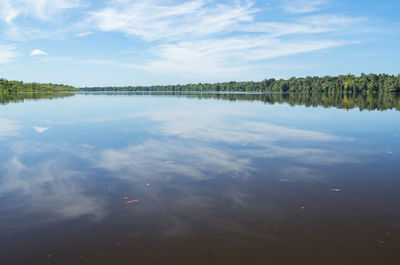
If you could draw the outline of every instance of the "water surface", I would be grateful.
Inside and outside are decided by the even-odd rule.
[[[400,149],[399,97],[384,96],[345,97],[341,95],[317,98],[290,94],[223,95],[80,94],[48,96],[39,100],[37,96],[3,98],[0,113],[0,265],[23,264],[296,264],[400,264],[400,180],[399,175]]]

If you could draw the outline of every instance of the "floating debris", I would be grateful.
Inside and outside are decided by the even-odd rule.
[[[123,199],[127,200],[128,198],[129,197],[126,196],[122,197]]]
[[[305,208],[305,206],[301,206],[300,209],[304,210]]]
[[[173,177],[170,176],[166,176],[168,177],[165,177],[165,179],[169,180]]]
[[[151,185],[148,183],[144,185],[147,185],[145,186],[149,187]]]
[[[126,201],[126,204],[136,203],[140,201],[138,200],[128,200],[130,201]]]
[[[387,151],[387,154],[393,154],[393,152],[391,151]]]
[[[165,164],[174,164],[174,161],[168,160],[169,161],[165,161]]]
[[[335,188],[330,190],[336,192],[341,192],[341,189]]]
[[[90,149],[94,149],[97,147],[87,144],[81,144],[82,147]]]
[[[52,258],[52,254],[48,254],[47,256],[48,258]]]
[[[385,245],[387,243],[385,241],[379,240],[377,242],[382,245]]]
[[[282,178],[284,179],[279,179],[279,182],[296,182],[294,180],[288,179]]]

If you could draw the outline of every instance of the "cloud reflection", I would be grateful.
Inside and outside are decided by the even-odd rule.
[[[336,146],[328,145],[321,146],[321,144],[334,142],[339,143],[346,143],[353,142],[354,138],[333,135],[333,134],[273,124],[264,117],[262,121],[258,121],[260,115],[255,112],[250,112],[245,109],[240,109],[235,106],[218,106],[206,107],[195,105],[195,107],[187,108],[184,105],[182,108],[164,109],[161,111],[154,110],[143,113],[148,119],[154,120],[160,122],[158,129],[158,133],[171,137],[177,137],[184,140],[191,140],[205,144],[203,145],[227,143],[233,146],[236,153],[251,159],[256,157],[266,159],[285,158],[308,164],[323,164],[356,162],[356,160],[344,154],[345,152],[336,148]],[[297,144],[287,144],[293,142]]]
[[[177,136],[184,139],[193,139],[205,141],[228,142],[234,144],[254,144],[259,145],[268,142],[274,142],[282,140],[289,141],[351,141],[351,138],[337,136],[321,132],[301,129],[279,125],[266,121],[268,117],[262,116],[256,112],[249,112],[246,108],[241,108],[231,105],[208,105],[204,106],[195,104],[195,106],[183,106],[176,108],[148,111],[141,114],[149,119],[161,122],[159,130],[163,134],[173,136]],[[261,117],[264,121],[255,121]],[[279,117],[279,113],[272,116]]]
[[[9,147],[9,157],[0,169],[0,198],[10,197],[13,203],[15,217],[35,213],[37,222],[61,221],[79,218],[86,218],[98,223],[115,210],[119,215],[122,208],[112,209],[101,188],[92,186],[112,183],[113,196],[121,196],[121,186],[132,196],[146,204],[145,208],[136,207],[130,212],[132,219],[141,218],[143,223],[152,222],[151,236],[169,237],[183,236],[198,232],[200,227],[229,231],[253,238],[260,236],[252,232],[252,225],[248,223],[249,218],[257,221],[261,216],[268,226],[274,227],[282,220],[284,213],[278,210],[272,199],[281,199],[280,195],[267,186],[261,191],[264,201],[261,205],[255,192],[257,179],[277,181],[317,180],[322,177],[314,166],[353,162],[340,148],[345,148],[341,143],[349,143],[355,140],[329,133],[277,124],[276,119],[270,119],[274,114],[257,113],[257,109],[247,110],[247,104],[212,104],[208,101],[198,104],[146,109],[131,114],[126,113],[105,119],[100,118],[91,122],[103,122],[116,128],[111,137],[118,138],[118,147],[106,137],[99,137],[101,142],[89,141],[94,145],[85,144],[86,139],[74,139],[74,144],[62,140],[50,142],[18,141]],[[17,135],[19,126],[9,121],[6,135]],[[83,126],[86,134],[97,134],[97,127]],[[136,126],[144,120],[152,121],[146,127]],[[48,128],[38,127],[38,132],[45,132]],[[129,141],[136,136],[141,140]],[[236,216],[228,220],[225,216]],[[171,175],[171,182],[165,179]],[[152,183],[148,188],[144,183]]]
[[[323,164],[346,163],[354,163],[358,161],[356,158],[344,154],[338,150],[327,150],[315,148],[298,148],[282,147],[275,144],[271,144],[266,146],[262,149],[249,149],[243,150],[243,154],[253,157],[257,157],[267,159],[288,159],[303,163],[307,165],[316,164]]]
[[[201,145],[190,143],[186,145],[178,141],[170,141],[166,142],[154,140],[148,140],[142,144],[119,149],[107,149],[101,152],[99,159],[96,163],[97,167],[103,168],[112,171],[119,172],[122,177],[129,171],[133,171],[142,178],[151,179],[158,178],[173,173],[177,175],[196,180],[203,180],[222,175],[228,175],[231,177],[244,177],[249,176],[252,169],[250,159],[239,157],[227,150]],[[175,163],[165,163],[171,159],[175,159]],[[208,174],[212,168],[212,175]]]
[[[0,179],[0,198],[5,199],[12,200],[12,212],[16,213],[7,217],[12,218],[20,218],[21,210],[25,214],[37,216],[28,223],[44,223],[82,217],[86,216],[91,220],[95,222],[101,221],[107,214],[102,197],[98,198],[92,195],[86,195],[87,190],[85,187],[87,180],[84,172],[77,170],[70,169],[65,160],[61,157],[46,158],[39,161],[32,161],[16,155],[2,165],[2,175]],[[3,205],[3,210],[9,206]]]
[[[0,118],[0,140],[2,140],[7,137],[16,136],[18,136],[20,131],[23,128],[16,122],[8,119]]]

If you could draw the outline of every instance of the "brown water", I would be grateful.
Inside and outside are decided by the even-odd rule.
[[[265,104],[259,101],[228,101],[206,98],[141,95],[77,95],[70,97],[11,103],[0,107],[0,265],[83,264],[228,264],[400,264],[400,122],[400,113],[385,105],[385,111],[366,111],[281,104]]]

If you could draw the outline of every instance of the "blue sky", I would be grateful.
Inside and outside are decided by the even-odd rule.
[[[349,73],[383,73],[400,74],[400,3],[396,0],[373,1],[369,0],[340,1],[328,0],[277,0],[265,1],[247,0],[225,1],[199,0],[99,0],[0,0],[0,77],[16,80],[61,83],[79,86],[137,85],[213,82],[236,80],[261,80],[267,78],[288,78],[293,76],[335,75]]]

